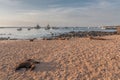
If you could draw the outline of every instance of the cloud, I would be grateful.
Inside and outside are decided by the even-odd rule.
[[[4,7],[8,7],[20,5],[20,1],[18,0],[0,0],[0,5]]]
[[[39,24],[44,26],[48,24],[48,23],[55,26],[94,26],[111,25],[118,25],[120,20],[120,15],[119,17],[120,11],[119,7],[120,1],[118,0],[92,0],[92,2],[89,1],[91,0],[86,0],[86,2],[81,0],[80,7],[79,5],[75,6],[74,4],[77,4],[75,1],[72,5],[73,0],[70,0],[71,3],[66,3],[69,2],[68,0],[64,3],[61,2],[59,1],[61,0],[50,0],[52,1],[44,0],[35,0],[36,2],[35,1],[32,5],[32,1],[34,0],[29,0],[31,2],[27,3],[28,1],[28,0],[7,0],[7,1],[3,3],[10,4],[11,4],[11,1],[13,1],[14,4],[18,4],[16,5],[10,5],[13,6],[17,6],[18,8],[12,10],[12,9],[8,12],[10,13],[1,14],[0,16],[1,18],[0,20],[1,22],[0,24],[3,24],[2,21],[3,21],[6,25],[8,21],[9,23],[7,24],[19,25],[34,25],[39,23]],[[41,2],[41,4],[44,4],[44,6],[48,6],[41,9],[40,7],[43,5],[39,6],[39,5],[35,3],[37,2]],[[23,4],[24,1],[24,4],[22,8],[21,5],[22,4]],[[36,4],[36,6],[34,8],[33,6]],[[60,2],[60,4],[58,4],[59,2]],[[36,8],[37,6],[38,8]],[[1,0],[0,1],[1,3]],[[48,2],[45,2],[46,1]],[[47,5],[48,4],[50,5]],[[23,8],[24,7],[26,8]],[[1,16],[2,15],[2,17]]]

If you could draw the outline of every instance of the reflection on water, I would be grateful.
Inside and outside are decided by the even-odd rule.
[[[20,30],[17,29],[19,28],[0,28],[0,38],[8,38],[9,37],[11,39],[25,39],[40,38],[47,37],[56,36],[60,34],[69,32],[74,31],[76,32],[81,31],[99,31],[112,32],[116,30],[106,30],[96,27],[65,27],[63,28],[51,28],[47,30],[44,28],[37,29],[31,28],[23,28]]]

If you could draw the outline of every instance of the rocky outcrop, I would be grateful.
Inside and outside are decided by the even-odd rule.
[[[65,33],[54,37],[49,38],[45,38],[42,40],[69,40],[70,38],[77,37],[81,37],[79,38],[83,37],[94,36],[100,36],[113,35],[118,33],[116,32],[109,32],[95,31],[85,32],[79,31],[81,32],[76,32],[72,31],[74,32]]]

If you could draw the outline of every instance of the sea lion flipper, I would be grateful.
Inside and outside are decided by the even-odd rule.
[[[32,65],[30,69],[31,71],[35,69],[35,65]]]

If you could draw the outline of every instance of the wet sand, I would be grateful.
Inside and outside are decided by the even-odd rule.
[[[120,35],[113,35],[111,36],[104,36],[103,38],[107,39],[105,40],[91,40],[87,38],[72,38],[69,40],[36,40],[32,42],[28,40],[1,40],[0,43],[0,80],[120,80]],[[21,62],[25,60],[30,58],[33,59],[40,61],[40,64],[37,64],[35,70],[31,71],[25,71],[25,69],[15,72],[15,67]]]

